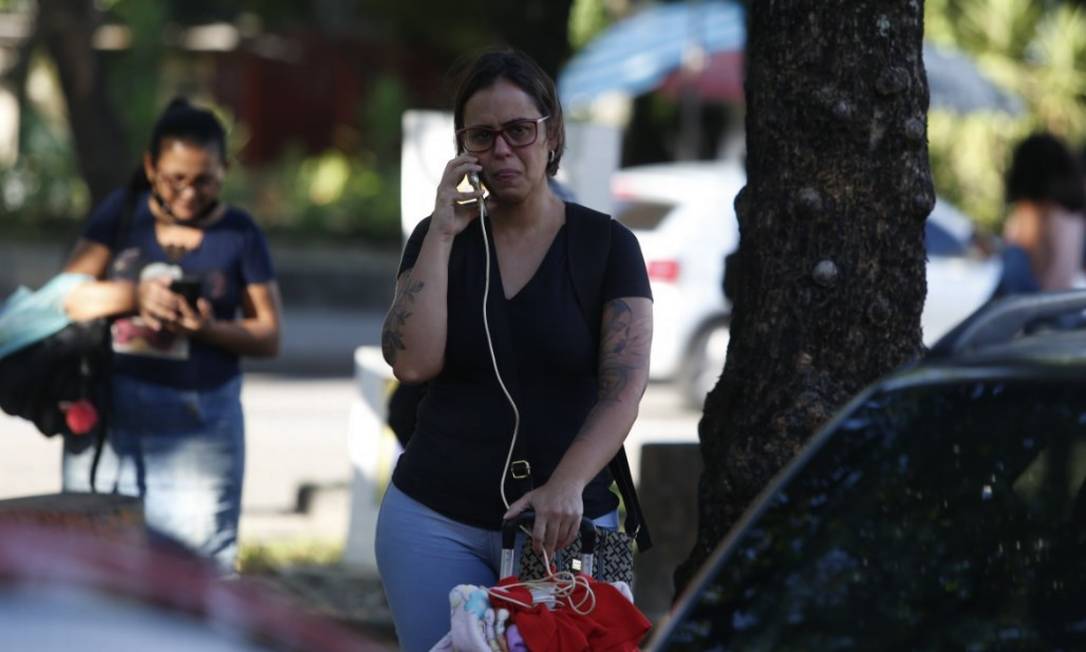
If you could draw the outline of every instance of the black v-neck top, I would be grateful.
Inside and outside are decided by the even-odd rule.
[[[499,487],[514,428],[514,413],[496,380],[483,324],[482,300],[486,268],[481,229],[477,220],[455,238],[449,265],[447,337],[444,368],[431,383],[418,409],[416,428],[394,472],[393,481],[401,491],[445,516],[474,526],[499,530],[504,509]],[[598,337],[579,307],[569,269],[569,229],[563,224],[529,283],[510,299],[504,298],[498,262],[488,224],[491,270],[488,320],[504,375],[516,374],[511,384],[521,417],[518,437],[523,438],[536,487],[545,483],[584,422],[597,397]],[[610,249],[601,296],[603,302],[622,297],[651,297],[645,264],[635,236],[622,225],[612,220]],[[594,519],[616,508],[619,500],[609,489],[611,478],[606,469],[587,485],[583,495],[585,515]],[[418,225],[405,246],[399,273],[413,267],[429,225],[428,218]],[[566,222],[581,218],[582,206],[566,204]],[[511,502],[518,497],[507,480],[507,499]],[[501,356],[510,354],[516,363],[508,366]],[[503,322],[507,325],[508,338],[501,337]]]

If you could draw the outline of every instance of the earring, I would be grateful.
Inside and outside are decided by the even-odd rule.
[[[554,151],[553,149],[548,151],[548,163],[553,163],[553,162],[555,158],[555,149]]]

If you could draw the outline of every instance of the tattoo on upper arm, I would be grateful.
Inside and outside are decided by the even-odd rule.
[[[601,324],[599,379],[599,401],[617,401],[632,383],[637,383],[636,392],[639,398],[647,388],[647,368],[651,337],[651,320],[638,317],[627,302],[620,298],[607,303],[604,308]]]
[[[412,280],[409,274],[404,280],[401,288],[397,295],[386,319],[382,333],[382,349],[385,358],[390,364],[394,363],[399,351],[407,349],[402,336],[402,330],[408,319],[412,315],[411,306],[415,301],[417,296],[424,286],[424,282]]]

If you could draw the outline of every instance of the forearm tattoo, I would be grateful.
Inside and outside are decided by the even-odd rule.
[[[412,314],[411,310],[417,296],[424,286],[423,282],[413,280],[409,275],[404,281],[401,291],[397,294],[382,331],[382,346],[384,357],[390,364],[394,364],[399,351],[407,350],[402,335],[402,330],[408,319]]]
[[[651,337],[651,322],[646,319],[638,319],[626,301],[617,299],[608,303],[604,309],[601,326],[599,381],[599,401],[618,401],[633,381],[641,385],[635,389],[639,399],[647,387],[647,374],[637,373],[647,367]]]

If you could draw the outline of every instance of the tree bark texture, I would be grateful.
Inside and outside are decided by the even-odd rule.
[[[698,433],[705,466],[699,485],[699,526],[696,547],[676,572],[676,587],[681,589],[767,483],[851,394],[922,351],[920,317],[926,292],[923,227],[935,201],[926,142],[927,83],[922,60],[923,0],[761,0],[749,4],[747,115],[748,184],[735,201],[741,236],[730,346],[722,378],[708,396]]]
[[[39,0],[36,30],[56,66],[65,99],[79,170],[90,191],[92,203],[97,204],[111,191],[126,181],[135,162],[130,160],[124,129],[108,98],[106,80],[99,54],[91,45],[95,30],[100,23],[100,13],[93,0]]]

